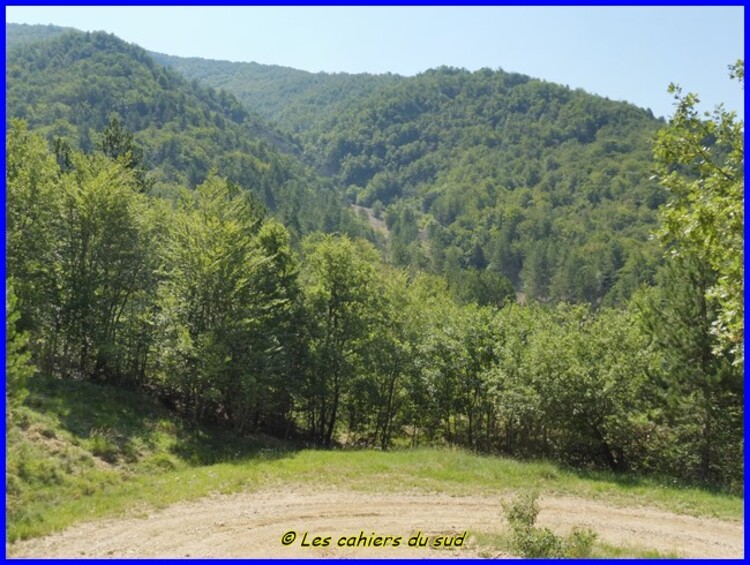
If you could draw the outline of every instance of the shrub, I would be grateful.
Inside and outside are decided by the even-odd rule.
[[[565,557],[582,558],[590,557],[592,549],[597,537],[597,533],[587,528],[584,529],[574,528],[570,535],[566,540],[565,549]]]
[[[565,538],[558,536],[548,529],[535,527],[535,523],[540,509],[537,501],[538,493],[531,491],[516,496],[511,502],[502,504],[507,520],[511,528],[511,548],[522,557],[531,558],[573,557],[578,558],[590,556],[597,534],[589,529],[574,529],[569,536]]]

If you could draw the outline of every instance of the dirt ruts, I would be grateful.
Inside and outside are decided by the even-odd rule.
[[[83,523],[60,533],[11,545],[6,549],[11,557],[290,557],[466,557],[493,556],[468,537],[466,547],[451,550],[407,547],[407,539],[419,531],[431,539],[438,535],[456,535],[465,531],[495,533],[505,528],[499,496],[451,496],[444,494],[377,494],[333,489],[317,490],[302,485],[229,495],[218,495],[175,505],[137,517],[126,517]],[[548,497],[540,499],[541,512],[537,523],[563,535],[575,526],[589,527],[597,532],[601,541],[620,546],[649,548],[686,557],[741,558],[743,554],[743,523],[707,518],[696,518],[644,507],[618,507],[603,502],[571,497]],[[337,541],[343,536],[360,536],[402,536],[399,548],[389,542],[387,547],[337,547]],[[303,533],[308,531],[307,544],[316,536],[332,538],[326,547],[301,547]],[[297,539],[289,546],[282,545],[281,538],[288,531],[296,531]]]

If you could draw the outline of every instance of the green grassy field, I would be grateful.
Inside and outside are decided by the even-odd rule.
[[[293,483],[342,487],[363,491],[387,491],[442,492],[455,495],[508,493],[532,487],[544,495],[561,494],[597,499],[620,505],[649,505],[681,513],[740,521],[743,517],[743,498],[696,488],[681,487],[655,480],[600,473],[581,473],[544,462],[523,462],[444,449],[397,450],[388,452],[296,449],[283,442],[262,436],[241,439],[221,430],[192,426],[142,395],[89,383],[35,378],[24,406],[15,410],[8,432],[6,488],[8,542],[58,531],[78,521],[122,514],[137,515],[149,509],[214,493],[229,493]],[[616,557],[618,548],[600,548],[601,555]]]

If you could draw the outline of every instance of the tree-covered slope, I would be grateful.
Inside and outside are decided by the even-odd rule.
[[[14,48],[7,54],[7,119],[21,118],[51,141],[55,139],[88,152],[101,147],[103,133],[116,115],[123,130],[134,134],[134,142],[143,153],[143,167],[149,171],[149,180],[158,192],[171,192],[176,185],[197,186],[214,169],[238,185],[251,190],[288,224],[305,231],[322,228],[329,208],[341,209],[341,204],[329,182],[323,182],[298,160],[294,146],[288,139],[253,116],[230,94],[191,83],[176,73],[154,62],[145,50],[104,33],[69,32],[53,39]]]
[[[308,162],[346,188],[352,202],[382,211],[390,231],[390,258],[395,262],[430,269],[448,276],[457,295],[481,302],[502,301],[508,280],[519,290],[536,299],[615,303],[627,298],[639,284],[652,282],[657,254],[648,239],[665,192],[651,179],[651,142],[660,122],[648,111],[521,75],[486,69],[474,72],[450,68],[434,69],[413,77],[311,73],[253,63],[237,63],[159,56],[162,61],[191,78],[233,92],[249,107],[292,135],[303,149]]]
[[[63,27],[52,25],[39,25],[19,24],[5,23],[6,52],[26,45],[56,38],[64,34],[75,30],[72,28]]]
[[[343,73],[315,73],[274,65],[266,65],[253,62],[235,62],[179,57],[156,53],[151,53],[156,61],[173,69],[189,79],[194,79],[211,86],[224,89],[238,97],[245,107],[267,120],[290,132],[302,132],[319,124],[322,120],[334,117],[341,109],[356,103],[373,92],[406,79],[396,75],[349,74]]]
[[[396,262],[426,264],[448,275],[471,269],[498,271],[535,298],[595,302],[607,296],[616,301],[649,276],[641,271],[648,249],[647,240],[665,193],[652,179],[650,145],[659,123],[649,113],[628,104],[614,102],[520,75],[488,70],[475,72],[446,68],[429,71],[374,94],[303,135],[302,144],[312,161],[347,187],[351,198],[366,206],[386,207],[385,219],[394,234],[390,248]],[[428,244],[418,245],[421,227],[426,229]]]
[[[43,126],[49,135],[78,138],[85,149],[113,111],[123,115],[127,127],[145,147],[149,166],[158,169],[163,179],[196,185],[213,166],[238,184],[266,187],[259,192],[271,207],[297,202],[282,216],[293,223],[298,210],[310,208],[268,186],[289,184],[294,165],[268,148],[302,152],[305,160],[347,192],[351,201],[372,209],[389,227],[389,256],[393,262],[447,275],[456,296],[469,301],[502,303],[512,286],[529,297],[547,301],[622,302],[642,283],[652,283],[659,254],[648,240],[665,193],[651,177],[651,142],[660,123],[648,111],[521,75],[486,69],[474,72],[450,68],[433,69],[414,77],[312,73],[276,66],[151,55],[174,70],[164,69],[142,50],[106,36],[78,34],[12,51],[9,57],[8,115],[28,118],[32,126]],[[331,202],[316,224],[334,226],[339,213]],[[284,135],[263,124],[261,120],[274,122]],[[99,44],[96,53],[86,53],[92,41]],[[60,61],[56,50],[69,53]]]
[[[11,52],[9,106],[33,125],[12,119],[6,135],[6,406],[11,423],[18,417],[36,371],[51,377],[141,389],[191,420],[230,428],[240,435],[262,432],[329,447],[447,445],[515,457],[551,459],[583,469],[605,468],[632,476],[653,475],[743,492],[743,364],[742,283],[744,124],[720,109],[708,120],[697,115],[695,95],[678,96],[677,115],[655,136],[659,122],[643,110],[521,76],[491,71],[434,70],[369,93],[333,114],[321,114],[297,134],[308,160],[329,173],[330,190],[300,163],[252,133],[253,119],[230,94],[212,93],[156,65],[145,52],[105,34],[71,34]],[[344,207],[336,183],[369,214],[383,215],[391,261],[409,268],[383,264],[380,250],[343,229]],[[196,187],[189,165],[216,168]],[[507,304],[520,289],[538,302],[524,305]],[[310,233],[294,245],[296,234],[318,227],[337,234]],[[273,216],[239,183],[264,198]],[[742,81],[744,66],[739,61],[732,71]],[[661,238],[646,240],[661,222]],[[653,173],[650,141],[657,138]],[[108,451],[106,436],[92,442]]]

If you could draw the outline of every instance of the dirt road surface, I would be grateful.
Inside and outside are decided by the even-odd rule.
[[[291,486],[287,489],[269,489],[232,495],[216,495],[191,502],[181,503],[137,517],[127,517],[83,523],[60,533],[17,543],[7,548],[9,557],[273,557],[290,558],[313,557],[461,557],[500,556],[478,548],[469,535],[464,547],[450,550],[429,548],[437,535],[454,536],[466,532],[498,533],[507,527],[501,515],[500,499],[496,496],[451,496],[443,494],[374,494],[343,490],[314,490],[307,486]],[[545,526],[560,534],[566,534],[574,526],[589,527],[597,532],[601,541],[620,546],[654,549],[687,557],[739,558],[743,557],[743,523],[685,516],[645,507],[618,507],[602,502],[570,497],[548,497],[540,499],[539,526]],[[340,537],[360,539],[360,533],[366,539],[375,536],[402,536],[397,548],[389,540],[386,547],[337,547]],[[408,547],[408,539],[420,530],[429,547]],[[280,539],[288,531],[296,531],[296,540],[285,547]],[[312,547],[314,537],[331,538],[327,547]],[[308,548],[301,545],[306,531],[307,537]]]

